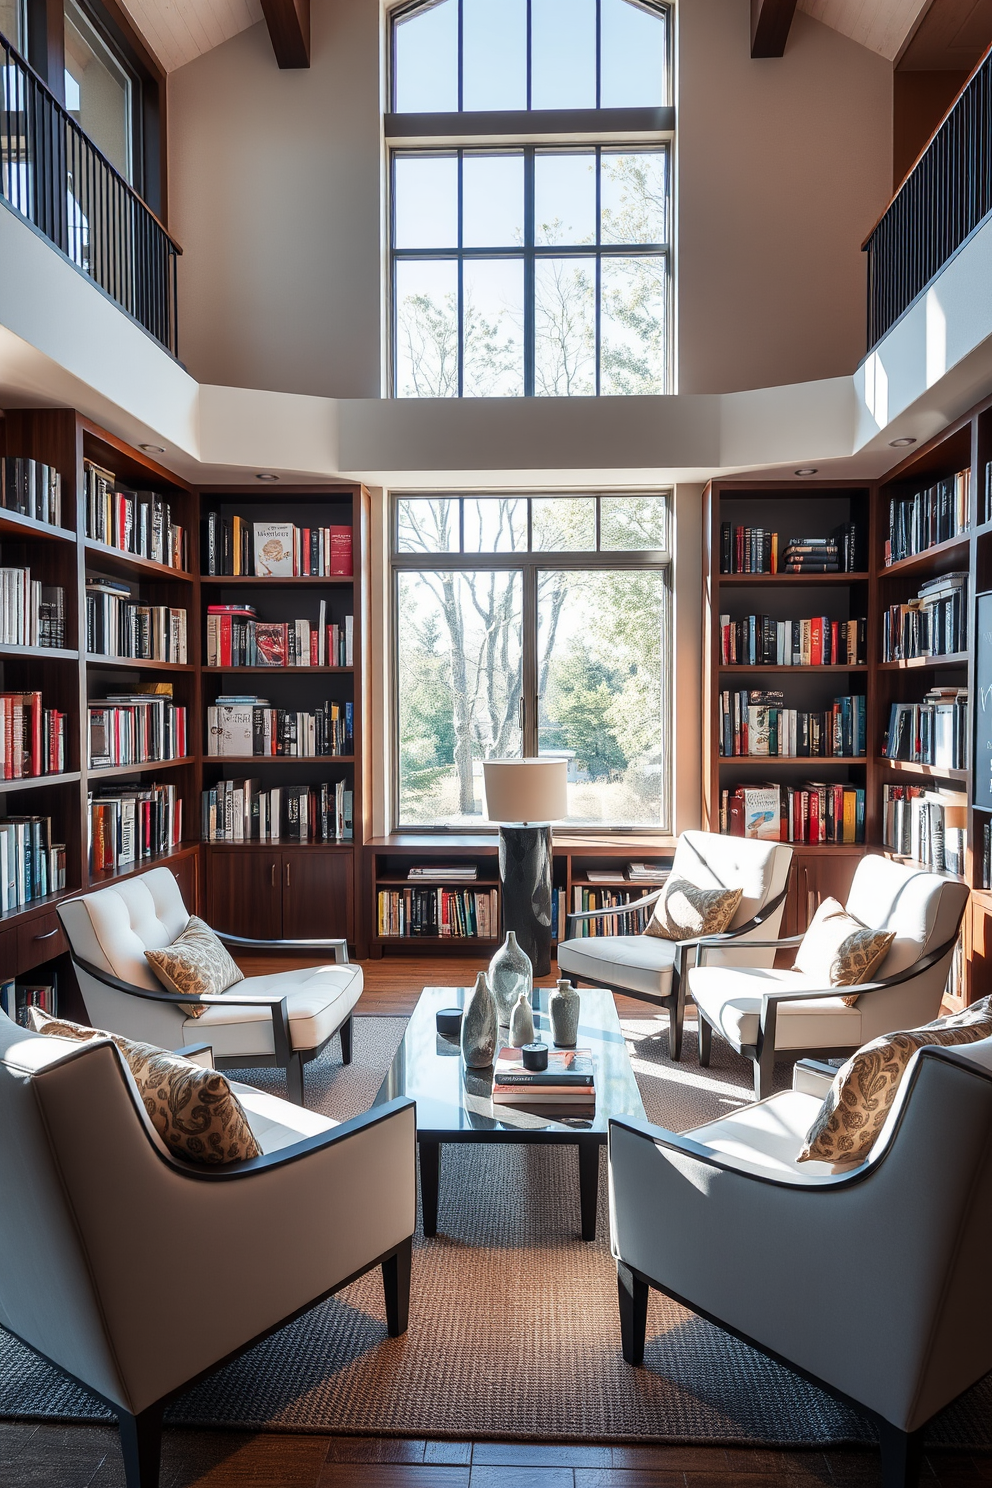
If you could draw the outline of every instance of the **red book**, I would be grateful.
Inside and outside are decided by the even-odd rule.
[[[744,804],[741,797],[734,794],[728,798],[728,815],[729,835],[743,838],[745,834],[744,817]]]
[[[319,664],[318,651],[318,633],[316,628],[311,631],[310,640],[310,666],[316,666]]]
[[[219,665],[229,667],[233,665],[232,658],[233,651],[232,644],[232,616],[228,614],[223,614],[218,617],[218,643]]]
[[[823,621],[821,617],[812,617],[810,624],[810,665],[823,665]]]
[[[302,576],[311,576],[311,533],[309,528],[302,528],[301,553],[301,558]]]
[[[836,665],[841,663],[840,632],[840,622],[835,621],[831,623],[831,652],[830,659],[832,664]],[[845,656],[842,660],[846,661],[850,659]]]
[[[288,624],[284,622],[257,622],[255,636],[259,665],[287,666],[288,662]]]
[[[330,575],[335,576],[349,576],[353,574],[352,530],[350,526],[330,526]]]

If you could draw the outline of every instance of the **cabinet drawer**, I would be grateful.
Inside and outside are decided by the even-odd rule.
[[[68,950],[68,943],[60,924],[56,911],[53,909],[20,925],[17,930],[18,943],[17,950],[18,972],[25,972],[59,955]]]

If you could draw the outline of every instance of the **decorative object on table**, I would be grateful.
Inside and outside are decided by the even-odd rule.
[[[497,1057],[493,1079],[492,1100],[500,1104],[590,1106],[595,1104],[596,1094],[592,1059],[590,1050],[558,1050],[549,1052],[547,1067],[538,1071],[528,1069],[522,1059],[522,1050],[502,1048]]]
[[[496,1008],[486,971],[480,971],[477,976],[475,985],[461,1022],[461,1050],[465,1065],[472,1069],[482,1069],[491,1066],[496,1053],[498,1034],[498,1022]]]
[[[509,929],[503,943],[494,954],[489,965],[489,981],[496,1004],[499,1022],[502,1026],[509,1026],[512,1012],[522,992],[530,998],[533,984],[533,967],[528,956],[519,945],[514,931]]]
[[[569,1048],[574,1046],[577,1038],[581,999],[575,987],[568,980],[562,979],[557,982],[556,988],[549,1000],[549,1013],[553,1043],[557,1046]]]
[[[499,867],[504,928],[514,931],[518,944],[530,960],[534,975],[546,975],[550,969],[553,852],[551,822],[567,816],[567,768],[565,760],[524,758],[483,762],[487,817],[499,823]]]
[[[509,1042],[512,1048],[521,1048],[534,1042],[535,1032],[533,1010],[527,992],[522,990],[511,1014],[509,1028],[510,1037]]]
[[[547,1069],[549,1051],[547,1045],[541,1042],[533,1042],[522,1047],[521,1052],[523,1067],[529,1071],[541,1071]]]
[[[438,1010],[436,1017],[436,1024],[437,1032],[445,1038],[458,1039],[460,1035],[463,1018],[463,1008],[452,1007]]]

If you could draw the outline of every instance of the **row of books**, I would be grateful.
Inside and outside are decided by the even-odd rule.
[[[884,549],[884,561],[887,566],[925,551],[929,548],[967,532],[971,524],[970,468],[904,497],[891,497],[889,505],[889,530]]]
[[[795,785],[757,784],[721,792],[720,831],[726,835],[807,844],[857,844],[865,841],[865,792],[863,788],[841,783],[803,782]]]
[[[887,784],[883,788],[882,838],[884,846],[930,870],[964,875],[967,829],[967,797],[965,793],[911,785]]]
[[[153,783],[131,787],[102,789],[99,793],[90,792],[87,799],[88,851],[90,871],[115,871],[164,853],[178,846],[182,840],[183,804],[175,784]]]
[[[965,769],[968,765],[968,736],[969,696],[967,688],[936,687],[929,690],[921,702],[893,702],[890,709],[889,725],[882,751],[884,758],[926,764],[939,768]]]
[[[723,757],[747,756],[800,757],[854,757],[866,754],[866,698],[859,694],[835,698],[831,707],[821,710],[802,710],[784,707],[784,693],[774,690],[726,690],[721,693],[720,732],[720,752]]]
[[[645,896],[646,891],[642,893],[601,888],[592,889],[576,885],[573,889],[573,913],[601,910],[605,912],[627,905]],[[579,922],[573,927],[572,934],[577,938],[617,934],[617,921],[604,913],[605,918]],[[640,915],[627,917],[624,922],[629,932],[643,929],[653,905]]]
[[[187,708],[174,703],[169,696],[131,693],[114,695],[88,705],[87,716],[90,768],[120,767],[185,758],[187,753]]]
[[[946,655],[966,650],[968,643],[967,604],[968,588],[968,573],[957,572],[932,578],[921,586],[917,597],[905,603],[887,606],[882,615],[883,645],[883,661],[889,661]]]
[[[826,616],[781,621],[767,615],[747,615],[735,621],[727,614],[720,616],[721,659],[724,665],[744,664],[769,666],[852,665],[863,664],[867,658],[867,619],[832,620]]]
[[[327,602],[321,600],[317,625],[305,619],[276,622],[260,621],[253,606],[213,605],[208,607],[206,630],[206,666],[234,667],[241,666],[353,666],[353,615],[344,616],[343,622],[328,624],[326,620]]]
[[[166,661],[183,665],[187,664],[187,613],[185,609],[132,601],[130,588],[126,583],[101,578],[86,581],[86,646],[88,652],[111,657]]]
[[[483,889],[408,888],[380,889],[377,898],[377,932],[380,937],[407,937],[496,938],[499,928],[498,895],[496,889]]]
[[[210,512],[203,523],[205,573],[212,576],[253,576],[263,578],[349,576],[353,574],[352,528],[348,525],[333,525],[325,527],[301,527],[289,522],[251,522],[238,516],[227,518],[216,512]]]
[[[44,709],[41,691],[0,693],[0,750],[2,754],[2,778],[6,780],[33,777],[62,772],[66,769],[66,714],[55,709]]]
[[[31,1007],[37,1007],[50,1016],[57,1016],[57,974],[51,971],[46,982],[20,982],[12,978],[0,984],[0,1006],[10,1019],[23,1026],[28,1026],[28,1012]]]
[[[0,820],[0,913],[12,910],[53,893],[66,888],[66,844],[53,842],[51,818],[46,816],[15,816]]]
[[[65,607],[64,590],[61,586],[47,585],[31,578],[30,567],[0,567],[0,644],[52,648],[65,646]]]
[[[42,522],[61,527],[62,520],[61,495],[61,477],[55,467],[35,459],[19,456],[7,456],[0,463],[0,504],[6,509]]]
[[[549,1050],[547,1069],[539,1071],[525,1069],[520,1049],[505,1046],[498,1053],[494,1069],[492,1100],[495,1105],[554,1107],[565,1107],[572,1112],[594,1108],[596,1099],[594,1067],[590,1049]]]
[[[779,533],[764,528],[721,523],[720,572],[724,574],[758,574],[840,572],[858,572],[862,558],[857,524],[849,521],[841,524],[830,535],[813,537],[791,536],[783,543]]]
[[[134,490],[119,486],[114,473],[86,460],[84,467],[86,498],[86,536],[125,552],[149,559],[180,571],[188,571],[186,532],[183,526],[173,520],[173,504],[158,493]]]
[[[258,780],[235,779],[218,782],[216,786],[203,791],[201,822],[203,839],[207,841],[281,841],[325,843],[353,840],[353,792],[342,782],[276,787],[263,791]]]
[[[223,696],[207,709],[208,756],[244,758],[250,756],[320,757],[351,756],[354,751],[354,711],[352,702],[339,703],[327,700],[316,711],[296,711],[273,707],[267,700],[253,696],[238,698]]]

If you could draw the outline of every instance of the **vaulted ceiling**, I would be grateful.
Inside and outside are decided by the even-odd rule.
[[[799,0],[799,9],[869,49],[890,60],[895,59],[921,14],[927,8],[931,0]]]

